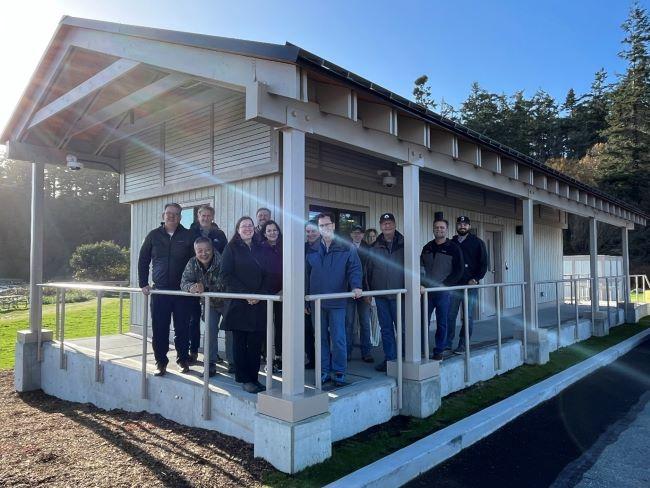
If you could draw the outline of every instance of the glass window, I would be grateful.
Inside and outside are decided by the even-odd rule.
[[[349,239],[349,235],[353,226],[358,225],[365,229],[365,213],[363,212],[318,205],[309,205],[309,219],[314,220],[319,213],[327,212],[333,214],[336,227],[336,234],[345,239]]]
[[[192,224],[197,220],[197,211],[200,206],[198,206],[183,208],[181,212],[181,225],[187,229],[189,229]]]

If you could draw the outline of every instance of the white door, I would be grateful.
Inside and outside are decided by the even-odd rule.
[[[502,281],[501,259],[502,239],[502,230],[486,229],[484,233],[484,237],[488,258],[488,267],[487,272],[481,284],[490,284],[497,283]],[[496,312],[495,294],[496,292],[495,288],[486,288],[481,290],[480,297],[480,316],[483,318],[494,316]]]

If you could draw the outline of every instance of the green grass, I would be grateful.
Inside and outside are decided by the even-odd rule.
[[[22,310],[0,314],[0,369],[6,369],[13,368],[16,334],[18,330],[28,329],[28,311]],[[95,336],[96,308],[96,300],[66,304],[65,337],[69,339]],[[103,298],[102,303],[102,335],[116,334],[118,330],[119,298]],[[54,330],[55,325],[55,305],[43,305],[43,327]],[[129,322],[129,300],[125,299],[123,305],[123,322],[125,331]]]
[[[448,396],[443,399],[441,408],[433,415],[425,419],[419,419],[399,416],[382,425],[374,427],[351,438],[335,443],[332,447],[332,457],[323,463],[308,468],[292,477],[276,471],[268,475],[264,480],[268,485],[278,487],[289,487],[322,486],[373,462],[457,421],[504,399],[526,388],[566,369],[650,327],[650,316],[638,324],[620,326],[612,329],[608,337],[593,337],[585,341],[552,353],[548,364],[536,366],[525,365],[488,381],[480,383],[460,392]]]
[[[650,290],[646,290],[645,293],[638,293],[632,292],[630,293],[630,297],[632,302],[644,302],[646,303],[650,301]]]

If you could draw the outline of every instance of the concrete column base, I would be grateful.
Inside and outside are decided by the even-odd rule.
[[[38,360],[38,337],[37,333],[30,330],[22,330],[17,332],[17,339],[15,353],[14,384],[16,392],[23,392],[37,390],[41,388],[41,364]],[[51,330],[42,330],[41,341],[46,342],[52,341],[53,335]]]
[[[440,361],[432,361],[426,360],[421,362],[412,362],[404,361],[402,365],[402,407],[399,414],[420,418],[424,418],[433,414],[439,407],[441,403],[440,368]],[[397,377],[397,361],[389,361],[387,364],[387,376]]]
[[[588,311],[584,316],[589,319],[592,323],[592,327],[593,335],[597,337],[601,337],[609,335],[608,311],[598,311],[594,313]]]
[[[547,335],[547,331],[544,329],[530,329],[526,331],[527,349],[524,353],[524,363],[529,364],[544,364],[549,361],[550,345]],[[514,329],[514,337],[524,343],[524,329],[520,327]]]
[[[322,462],[331,456],[331,433],[330,414],[326,413],[297,422],[286,422],[263,414],[257,413],[255,417],[254,434],[254,456],[264,458],[277,469],[288,474],[293,474],[309,466]]]

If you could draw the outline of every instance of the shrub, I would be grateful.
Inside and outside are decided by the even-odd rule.
[[[80,245],[73,253],[70,260],[70,266],[73,270],[74,278],[81,281],[116,281],[127,280],[129,275],[129,250],[121,247],[111,241],[104,241],[95,243]]]

